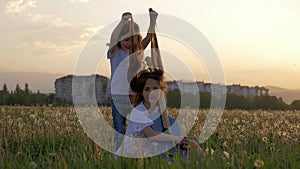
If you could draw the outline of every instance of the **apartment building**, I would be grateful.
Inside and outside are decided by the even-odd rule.
[[[55,84],[55,97],[63,101],[70,102],[68,103],[83,104],[92,104],[90,105],[98,104],[102,104],[106,102],[106,91],[108,83],[108,78],[104,76],[100,75],[81,76],[69,75],[56,79]]]

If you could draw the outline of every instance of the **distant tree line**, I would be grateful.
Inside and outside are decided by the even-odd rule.
[[[32,92],[29,88],[29,86],[26,82],[24,89],[22,89],[17,83],[15,90],[9,92],[6,84],[3,85],[2,90],[0,90],[0,105],[22,105],[26,106],[39,105],[47,105],[50,100],[49,99],[54,96],[44,94],[39,91],[39,89],[36,93]]]
[[[9,91],[6,84],[3,85],[2,90],[0,90],[0,105],[7,105],[12,106],[16,105],[27,106],[48,105],[63,106],[71,106],[73,102],[70,102],[56,98],[54,93],[48,94],[41,93],[38,89],[37,92],[32,92],[29,88],[29,86],[26,82],[23,90],[18,83],[16,86],[15,90]],[[100,105],[110,106],[110,104],[109,99],[102,104]]]
[[[9,92],[6,84],[3,85],[2,90],[0,90],[0,105],[20,105],[24,106],[45,105],[50,105],[67,106],[73,104],[56,98],[55,99],[55,94],[42,94],[39,90],[35,93],[30,90],[28,84],[26,83],[23,90],[17,83],[15,90]],[[225,109],[242,109],[249,110],[253,109],[274,110],[300,110],[300,100],[296,100],[289,104],[285,103],[280,97],[278,98],[275,96],[264,95],[252,97],[248,97],[232,94],[227,94],[225,105]],[[169,91],[166,95],[167,101],[167,107],[177,108],[181,108],[183,102],[183,105],[189,105],[189,101],[195,99],[196,95],[190,94],[183,94],[177,89],[173,91]],[[199,105],[201,109],[211,108],[211,101],[212,97],[210,93],[199,93],[200,104]],[[102,104],[108,106],[109,106],[109,100]],[[184,97],[184,100],[180,99]]]
[[[225,105],[225,109],[242,109],[249,110],[253,109],[274,110],[300,110],[300,100],[296,100],[294,101],[290,104],[285,103],[280,96],[278,99],[276,96],[263,95],[259,96],[251,96],[247,97],[234,94],[227,94],[226,99]],[[175,108],[179,108],[182,106],[181,103],[181,98],[183,98],[187,100],[195,99],[196,95],[190,94],[182,94],[181,96],[181,92],[177,89],[173,91],[169,91],[166,95],[167,99],[167,106],[170,107]],[[210,93],[199,93],[200,104],[198,105],[203,109],[210,108],[211,101],[212,97]],[[217,97],[215,101],[218,101]]]

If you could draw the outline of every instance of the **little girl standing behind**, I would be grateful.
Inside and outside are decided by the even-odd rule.
[[[154,28],[157,16],[157,14],[154,10],[150,15],[150,24],[147,36],[143,40],[140,34],[139,25],[133,22],[131,13],[127,12],[123,13],[122,18],[120,22],[116,27],[112,33],[109,46],[108,57],[110,60],[111,70],[111,74],[110,83],[108,89],[108,95],[111,95],[112,114],[113,120],[113,124],[115,131],[114,136],[115,150],[120,146],[122,138],[125,133],[125,129],[126,117],[132,109],[130,98],[131,93],[128,80],[128,71],[132,71],[132,75],[140,67],[140,63],[136,61],[141,61],[143,57],[143,51],[146,47],[150,41],[150,35]],[[135,61],[131,63],[130,65],[128,61]],[[137,57],[133,59],[129,59],[129,58]]]

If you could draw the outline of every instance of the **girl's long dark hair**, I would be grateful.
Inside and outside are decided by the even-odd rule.
[[[159,82],[160,88],[162,91],[166,92],[167,88],[165,83],[163,75],[163,71],[157,70],[153,72],[151,72],[147,70],[144,70],[140,72],[135,76],[134,76],[130,83],[130,86],[131,88],[135,93],[133,97],[132,103],[134,107],[144,101],[143,94],[143,90],[147,80],[150,79],[151,79],[155,80]]]
[[[120,32],[118,36],[117,43],[117,44],[110,49],[110,53],[112,54],[115,51],[116,47],[122,48],[121,47],[121,42],[124,38],[130,38],[131,43],[135,45],[132,46],[138,46],[138,48],[136,49],[134,48],[130,49],[130,54],[132,53],[139,48],[140,48],[138,43],[141,43],[142,39],[142,35],[141,37],[140,32],[139,25],[132,20],[127,22],[126,22]],[[130,36],[126,37],[123,36],[126,35],[126,34],[130,34]],[[121,38],[123,37],[123,39]]]

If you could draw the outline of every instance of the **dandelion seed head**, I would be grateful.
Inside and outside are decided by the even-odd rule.
[[[262,140],[263,142],[268,143],[268,138],[267,137],[263,137]]]
[[[254,163],[254,166],[257,168],[261,168],[264,164],[264,162],[260,159],[256,159]]]
[[[37,165],[33,160],[30,164],[32,167],[33,168],[37,168]]]
[[[228,160],[230,158],[230,154],[228,152],[224,151],[223,152],[223,153]]]
[[[30,117],[31,119],[35,119],[36,116],[33,114],[31,114]]]

